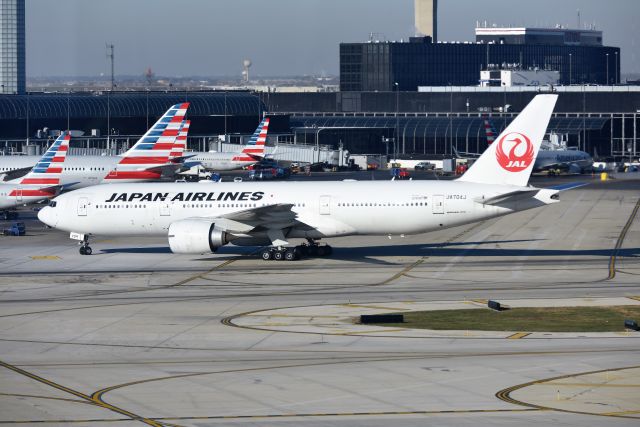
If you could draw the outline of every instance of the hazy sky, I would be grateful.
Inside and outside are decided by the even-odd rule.
[[[181,76],[199,75],[204,76],[240,75],[244,57],[253,60],[251,74],[259,75],[338,74],[338,43],[366,41],[371,33],[380,34],[388,40],[398,40],[414,34],[413,0],[26,0],[27,76],[93,75],[108,74],[109,64],[106,58],[105,42],[114,43],[116,53],[116,74],[141,75],[148,66],[158,75]],[[640,72],[640,33],[637,27],[640,16],[640,0],[440,0],[439,5],[439,39],[444,40],[474,40],[474,29],[477,20],[506,24],[536,26],[562,24],[577,25],[577,9],[581,10],[582,22],[593,23],[604,32],[604,44],[622,47],[622,72]]]

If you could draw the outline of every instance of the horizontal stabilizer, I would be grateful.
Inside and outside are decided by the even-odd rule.
[[[478,203],[486,205],[494,205],[503,203],[514,202],[523,200],[528,199],[532,197],[537,194],[541,190],[537,189],[530,189],[505,193],[494,197],[488,198],[481,198],[473,199]]]

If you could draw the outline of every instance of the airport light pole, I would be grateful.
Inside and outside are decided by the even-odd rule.
[[[606,53],[606,85],[608,85],[610,84],[609,77],[609,55],[610,54]]]
[[[452,156],[453,152],[453,119],[452,121],[453,115],[453,87],[450,82],[449,90],[450,88],[450,105],[449,124],[450,132],[449,139],[449,146],[450,144],[449,151],[449,155]]]
[[[400,132],[399,123],[399,84],[398,82],[394,82],[394,86],[396,91],[396,132],[394,140],[394,162],[397,158],[398,150],[398,145]]]
[[[569,53],[569,85],[573,84],[572,83],[572,55],[573,54]]]
[[[618,79],[618,53],[616,50],[615,55],[615,64],[614,62],[615,69],[614,80],[614,84],[617,84],[619,80]]]

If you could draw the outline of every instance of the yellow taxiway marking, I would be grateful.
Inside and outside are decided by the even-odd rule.
[[[627,298],[632,300],[639,301],[640,301],[640,296],[627,296]]]
[[[611,412],[599,414],[601,415],[612,416],[629,415],[640,414],[640,411],[636,410],[632,410],[628,411],[612,412]]]
[[[507,339],[521,339],[531,334],[527,332],[518,332],[507,337]]]
[[[151,419],[143,417],[123,409],[94,398],[78,391],[54,382],[24,370],[8,363],[0,361],[0,366],[36,381],[80,398],[86,401],[94,404],[98,406],[126,416],[133,420],[137,421],[156,427],[163,427],[163,425]]]
[[[36,260],[59,260],[62,259],[58,256],[30,256],[31,259]]]

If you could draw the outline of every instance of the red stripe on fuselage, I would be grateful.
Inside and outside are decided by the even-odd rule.
[[[25,178],[19,183],[22,184],[38,184],[51,185],[55,185],[59,184],[59,179],[57,178]]]
[[[148,171],[112,171],[103,179],[108,180],[119,180],[132,179],[153,180],[158,179],[162,176],[160,172]]]
[[[161,157],[126,157],[121,160],[119,164],[163,164],[168,161],[168,156],[163,156]]]

